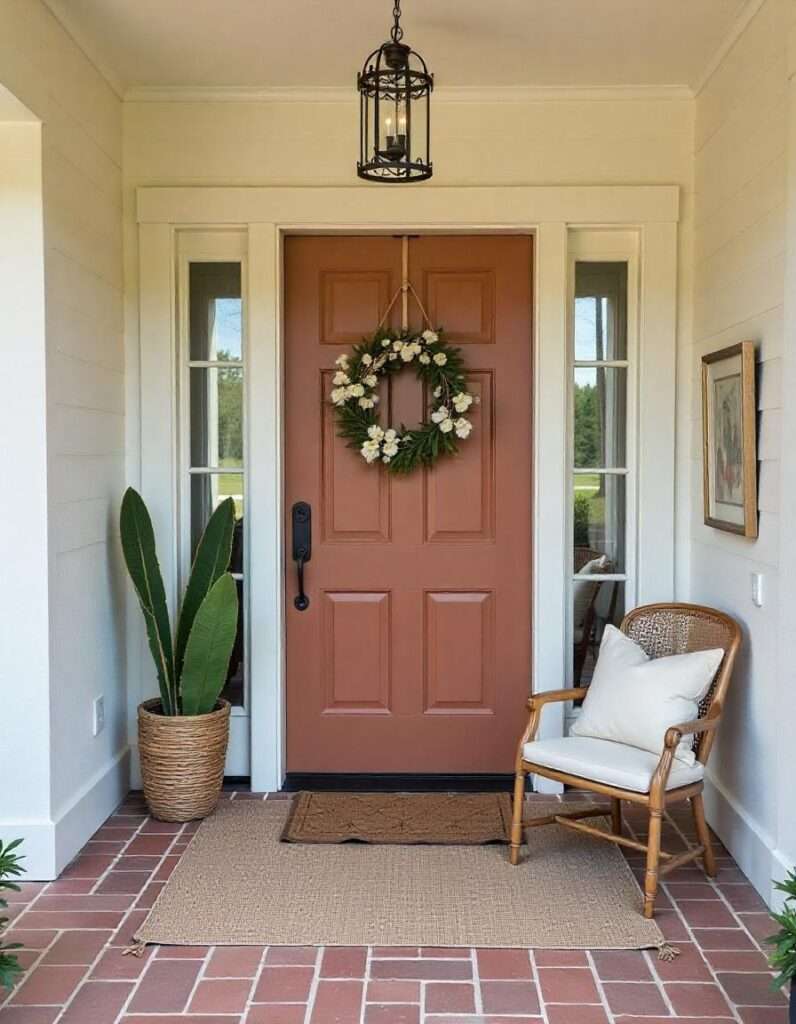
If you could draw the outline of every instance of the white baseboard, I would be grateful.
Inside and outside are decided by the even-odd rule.
[[[56,878],[125,797],[129,788],[129,749],[120,752],[90,780],[67,805],[55,812],[52,819],[34,819],[0,820],[0,835],[6,840],[21,837],[23,842],[20,852],[24,854],[25,881],[48,881]]]
[[[24,857],[22,864],[25,871],[24,880],[50,880],[56,877],[55,860],[55,825],[50,819],[0,819],[0,838],[6,843],[16,839],[22,839],[22,845],[16,852]]]
[[[707,821],[731,854],[742,871],[747,876],[767,905],[772,906],[778,901],[771,880],[781,878],[788,870],[774,840],[714,778],[707,778],[704,793]]]
[[[121,803],[129,790],[129,748],[121,751],[85,785],[66,807],[57,811],[55,815],[55,867],[57,876],[79,851],[85,843]]]

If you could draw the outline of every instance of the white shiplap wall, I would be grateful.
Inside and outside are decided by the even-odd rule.
[[[780,477],[786,223],[787,76],[786,53],[791,0],[767,0],[697,96],[695,131],[694,344],[682,350],[681,404],[690,410],[690,444],[684,446],[679,471],[690,478],[690,581],[686,593],[696,602],[717,606],[735,616],[744,625],[744,649],[712,761],[708,811],[713,825],[765,897],[770,897],[770,878],[779,872],[771,856],[777,848],[777,774],[778,716],[783,684],[778,673],[778,635],[780,548]],[[702,495],[700,357],[708,352],[747,338],[756,341],[758,361],[759,508],[759,539],[750,541],[703,525]],[[764,607],[752,605],[750,573],[764,573]]]
[[[51,734],[48,802],[56,867],[63,865],[107,813],[126,782],[126,709],[124,663],[124,594],[116,535],[117,510],[125,478],[121,151],[122,120],[120,99],[40,0],[4,0],[0,6],[0,75],[3,84],[42,121],[42,164],[45,255],[50,662],[49,703]],[[100,737],[92,737],[92,700],[101,693],[105,699],[106,726]]]

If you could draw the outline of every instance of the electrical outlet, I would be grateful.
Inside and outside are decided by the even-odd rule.
[[[93,735],[96,736],[103,730],[105,722],[104,700],[104,696],[97,696],[93,702]]]
[[[758,608],[763,606],[764,594],[764,577],[762,573],[751,572],[751,595],[753,604]]]

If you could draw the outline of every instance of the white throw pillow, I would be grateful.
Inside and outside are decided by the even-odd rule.
[[[705,696],[723,657],[723,649],[706,650],[651,660],[641,647],[615,627],[608,625],[604,632],[592,680],[580,714],[570,730],[570,734],[619,742],[658,754],[662,753],[666,731],[671,727],[697,718],[700,700]],[[689,765],[694,765],[693,736],[683,738],[676,751],[677,758]]]

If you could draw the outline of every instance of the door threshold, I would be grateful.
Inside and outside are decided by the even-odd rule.
[[[514,773],[434,774],[408,773],[331,773],[287,772],[282,792],[295,792],[301,790],[363,792],[495,792],[510,791],[514,780]]]

